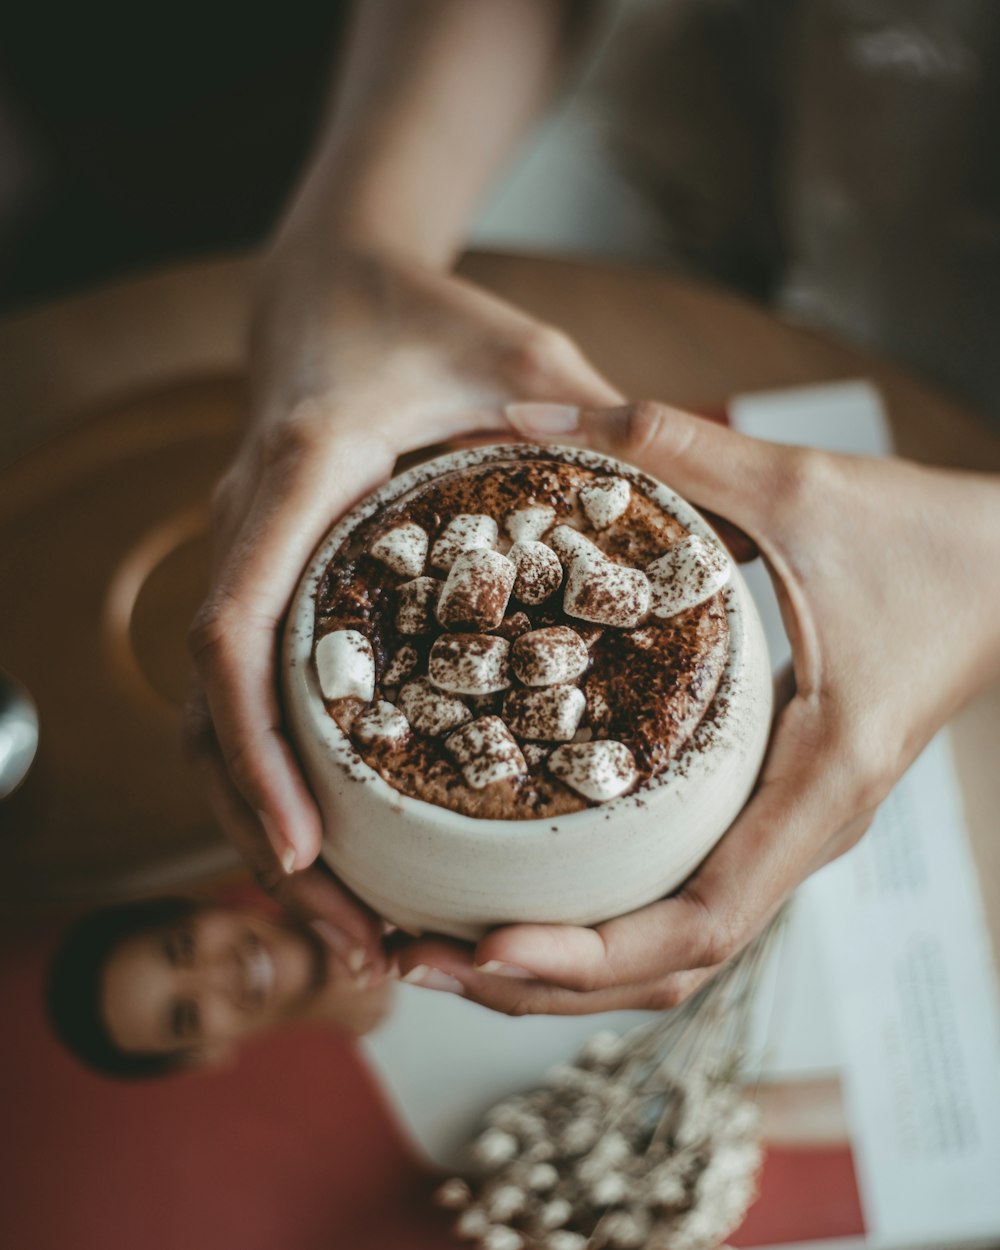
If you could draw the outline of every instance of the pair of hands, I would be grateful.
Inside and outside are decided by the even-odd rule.
[[[344,249],[323,255],[292,242],[276,253],[265,276],[253,344],[253,422],[215,498],[217,558],[213,589],[192,629],[191,644],[200,682],[189,713],[188,739],[219,818],[261,883],[321,934],[360,981],[377,979],[395,965],[405,980],[467,995],[499,1011],[564,1013],[673,1006],[755,935],[801,880],[855,843],[892,784],[933,733],[998,668],[998,592],[988,577],[1000,509],[997,484],[988,478],[762,444],[657,403],[628,406],[564,336],[462,280],[405,260]],[[725,517],[754,540],[772,572],[793,649],[795,692],[779,714],[756,794],[719,845],[675,896],[596,927],[521,925],[495,930],[474,948],[432,937],[384,946],[382,922],[317,865],[321,820],[282,729],[275,683],[279,626],[302,567],[333,520],[388,476],[400,454],[485,432],[495,437],[581,444],[636,464],[703,508]]]

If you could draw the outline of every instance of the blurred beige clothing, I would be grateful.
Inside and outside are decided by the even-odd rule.
[[[993,0],[632,0],[612,8],[610,27],[592,67],[481,226],[480,238],[639,258],[694,269],[738,286],[799,318],[895,356],[1000,419],[1000,5]]]

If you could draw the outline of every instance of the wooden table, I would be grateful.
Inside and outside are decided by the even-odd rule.
[[[178,753],[177,724],[186,671],[183,634],[207,573],[204,498],[239,434],[244,323],[253,274],[249,261],[235,257],[152,274],[53,304],[0,323],[0,359],[5,417],[0,443],[0,571],[4,587],[0,631],[0,664],[14,671],[39,698],[43,733],[38,765],[18,794],[0,809],[0,845],[4,846],[0,905],[61,903],[171,888],[236,867]],[[735,392],[866,376],[882,390],[900,453],[928,462],[1000,470],[1000,439],[949,398],[878,358],[789,324],[724,290],[659,273],[523,257],[473,254],[462,266],[466,275],[572,333],[591,358],[629,395],[658,397],[699,409],[718,408]],[[993,763],[1000,734],[1000,687],[989,690],[956,719],[953,736],[996,949],[1000,949],[1000,847],[994,814],[1000,809],[1000,772]]]

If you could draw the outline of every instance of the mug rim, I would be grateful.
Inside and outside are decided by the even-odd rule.
[[[710,752],[698,750],[698,736],[706,729],[706,714],[668,766],[638,789],[604,802],[554,816],[510,819],[471,816],[396,789],[361,757],[350,738],[327,712],[312,659],[317,587],[335,554],[364,522],[414,489],[444,474],[496,462],[530,459],[552,460],[615,473],[629,482],[692,533],[726,548],[716,531],[695,508],[664,483],[625,461],[587,449],[557,444],[537,444],[518,442],[487,445],[448,453],[420,463],[391,478],[362,499],[328,530],[313,552],[294,591],[286,617],[281,656],[287,720],[289,704],[295,701],[306,713],[308,724],[338,772],[337,780],[350,784],[363,783],[397,813],[405,813],[419,823],[433,823],[437,835],[452,832],[464,839],[528,836],[558,827],[567,833],[592,822],[596,814],[611,819],[622,811],[650,805],[664,788],[683,780],[689,788],[698,772],[706,782],[717,770],[716,766],[693,767],[694,761],[709,759]],[[747,610],[756,611],[735,560],[730,554],[731,577],[722,590],[729,628],[729,644],[725,667],[710,708],[714,708],[724,686],[731,691],[743,666],[748,643]],[[736,713],[731,698],[712,720],[712,729],[719,732]],[[292,742],[299,754],[304,753],[292,734]]]

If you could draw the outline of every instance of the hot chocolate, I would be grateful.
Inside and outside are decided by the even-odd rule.
[[[508,820],[547,819],[640,790],[679,755],[711,707],[729,656],[729,629],[722,591],[731,571],[728,556],[718,546],[690,533],[673,515],[606,464],[569,463],[540,449],[521,459],[460,468],[433,478],[376,512],[334,553],[316,587],[314,660],[327,709],[367,765],[401,793],[471,817]]]
[[[323,856],[337,875],[378,913],[410,932],[430,930],[473,939],[492,925],[521,921],[591,924],[660,898],[685,879],[727,828],[750,794],[764,752],[770,720],[771,680],[761,626],[745,584],[705,520],[666,486],[617,461],[576,449],[506,445],[461,452],[412,468],[368,497],[330,531],[305,570],[285,630],[282,676],[289,729],[324,821]]]

